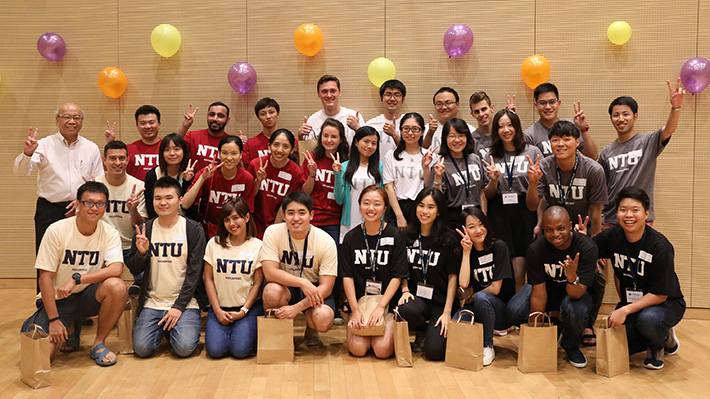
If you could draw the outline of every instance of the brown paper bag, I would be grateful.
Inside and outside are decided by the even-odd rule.
[[[262,364],[286,362],[293,362],[294,358],[293,327],[293,319],[278,319],[274,313],[274,309],[269,309],[264,316],[257,317],[258,338],[257,349],[257,363]]]
[[[520,326],[520,333],[518,359],[518,369],[524,373],[557,371],[557,326],[553,325],[548,314],[539,312],[535,312],[529,315],[528,323]]]
[[[124,310],[117,323],[119,343],[119,354],[134,354],[132,337],[133,329],[136,317],[138,302],[137,298],[132,298],[128,297]]]
[[[51,386],[51,375],[50,360],[51,348],[49,336],[39,325],[33,325],[34,330],[32,331],[21,333],[21,360],[20,365],[21,377],[21,381],[34,389]]]
[[[451,320],[448,325],[448,329],[445,359],[445,365],[475,371],[480,371],[483,367],[483,324],[474,322],[474,313],[465,309],[459,313],[459,317],[455,320]],[[461,322],[461,316],[466,313],[472,317],[470,323],[466,322]]]
[[[611,327],[608,323],[608,317],[604,317],[596,326],[597,343],[596,372],[601,375],[611,377],[630,371],[628,343],[625,326],[623,325]]]
[[[362,314],[365,321],[367,321],[374,310],[382,299],[382,295],[363,295],[358,301],[358,306]],[[380,324],[373,327],[364,327],[359,330],[351,329],[353,335],[362,336],[383,336],[385,328],[385,320],[387,313],[387,307],[386,307]]]
[[[312,139],[310,140],[298,140],[298,156],[300,160],[298,164],[301,165],[304,161],[303,152],[313,152],[316,147],[317,147],[318,141],[317,139]]]
[[[397,307],[394,311],[395,317],[395,339],[394,343],[396,360],[399,367],[412,367],[413,365],[412,353],[409,338],[409,333],[408,322],[399,315]]]

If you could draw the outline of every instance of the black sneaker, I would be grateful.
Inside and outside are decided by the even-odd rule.
[[[580,347],[576,347],[571,349],[565,349],[567,354],[569,363],[573,366],[579,368],[583,368],[587,366],[587,360],[586,358],[579,348]]]
[[[675,327],[670,329],[669,334],[664,343],[664,349],[665,355],[674,355],[678,352],[679,348],[679,341],[675,331]]]
[[[644,368],[650,369],[659,370],[663,368],[664,364],[664,349],[653,350],[649,348],[646,352],[646,358],[644,361]]]

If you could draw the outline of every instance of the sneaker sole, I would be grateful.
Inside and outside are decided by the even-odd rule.
[[[663,362],[662,364],[658,366],[651,364],[653,363],[648,363],[644,362],[644,366],[646,369],[659,370],[663,368],[664,366]]]
[[[673,338],[675,343],[675,347],[670,349],[664,347],[664,351],[666,355],[674,355],[678,353],[680,345],[680,343],[677,337],[675,330],[675,328],[671,328],[669,333]]]

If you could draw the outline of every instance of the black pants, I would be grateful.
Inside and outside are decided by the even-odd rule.
[[[413,200],[406,199],[402,200],[397,200],[403,215],[408,222],[411,222],[412,218],[416,219],[416,216],[414,214],[414,210],[416,207]],[[385,217],[386,222],[391,224],[397,227],[397,219],[395,214],[391,207],[388,207]]]
[[[445,359],[446,347],[446,338],[441,334],[441,324],[435,327],[436,322],[443,313],[444,309],[442,305],[435,304],[428,300],[417,297],[398,307],[398,311],[401,317],[407,321],[411,330],[418,331],[426,331],[424,343],[424,353],[426,358],[431,361],[442,361]]]
[[[65,218],[66,208],[70,202],[61,202],[53,203],[41,197],[38,197],[36,205],[36,210],[34,219],[35,223],[35,234],[36,254],[37,254],[43,237],[48,227],[55,222]],[[37,269],[37,276],[36,289],[39,294],[39,285],[38,281],[39,277],[39,269]]]

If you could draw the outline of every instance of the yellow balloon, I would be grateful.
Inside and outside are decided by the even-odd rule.
[[[627,22],[623,21],[615,21],[608,27],[607,34],[608,37],[611,42],[617,45],[623,45],[630,39],[632,31],[630,26]]]
[[[532,55],[524,61],[521,67],[521,74],[526,85],[532,89],[536,88],[539,85],[546,82],[550,75],[551,70],[549,62],[547,61],[545,57],[538,55]]]
[[[316,24],[306,23],[299,26],[294,33],[294,42],[297,49],[303,54],[309,56],[313,56],[319,52],[323,44],[323,35],[320,29]]]
[[[181,36],[178,30],[173,26],[169,24],[162,24],[155,27],[151,34],[151,44],[154,50],[160,55],[166,58],[173,56],[179,49],[181,44]]]
[[[372,84],[379,88],[385,81],[389,80],[394,79],[396,71],[394,65],[391,60],[383,57],[375,58],[369,65],[368,70],[368,76]]]
[[[127,80],[125,75],[119,68],[111,67],[106,67],[98,74],[97,82],[100,89],[106,96],[115,99],[119,98],[125,90],[127,85]]]

